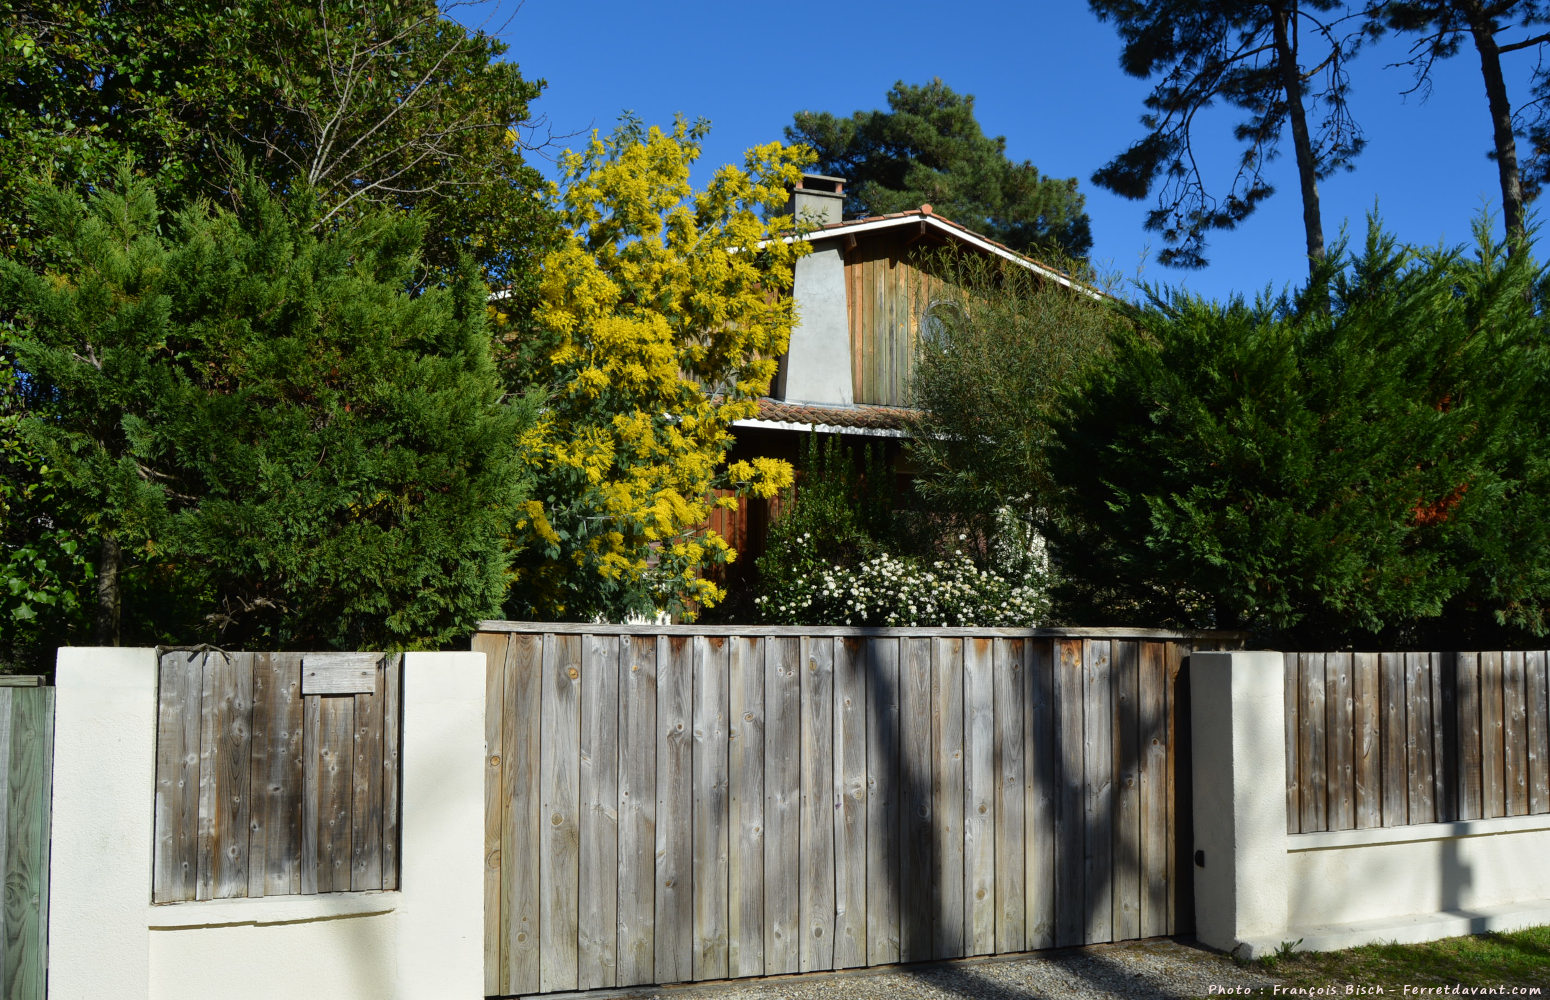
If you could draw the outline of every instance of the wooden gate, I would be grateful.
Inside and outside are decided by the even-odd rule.
[[[42,678],[33,676],[0,676],[0,861],[3,865],[4,900],[0,910],[0,995],[9,1000],[43,1000],[47,959],[50,811],[53,766],[54,688],[42,686]]]
[[[1179,676],[1184,656],[1204,640],[1171,633],[1038,630],[624,627],[485,623],[473,643],[488,661],[486,828],[486,992],[505,995],[828,970],[1166,935],[1191,928],[1187,735]]]

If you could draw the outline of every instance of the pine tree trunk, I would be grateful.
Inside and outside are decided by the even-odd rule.
[[[1457,5],[1469,26],[1480,60],[1492,122],[1495,158],[1497,163],[1502,194],[1502,205],[1509,252],[1515,252],[1525,237],[1525,216],[1511,107],[1501,69],[1500,55],[1495,36],[1498,27],[1478,0],[1465,0]]]
[[[101,541],[97,571],[97,603],[95,627],[95,643],[104,646],[118,646],[121,642],[121,602],[119,582],[119,572],[121,561],[121,550],[115,535],[105,532]]]
[[[1289,116],[1301,189],[1307,253],[1311,275],[1326,256],[1317,179],[1317,168],[1304,106],[1302,80],[1291,38],[1291,21],[1296,9],[1295,3],[1274,5],[1272,18],[1276,56]]]

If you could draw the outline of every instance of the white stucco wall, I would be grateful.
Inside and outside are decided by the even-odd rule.
[[[784,400],[829,404],[854,404],[851,352],[843,254],[839,247],[832,245],[815,247],[812,253],[796,261],[793,294],[798,319],[792,332],[784,369]]]
[[[1291,886],[1288,898],[1288,920],[1293,928],[1361,922],[1414,914],[1480,912],[1518,903],[1550,905],[1550,815],[1507,819],[1288,836]]]
[[[51,858],[50,997],[275,1000],[327,997],[331,1000],[483,996],[483,879],[484,657],[476,653],[407,653],[404,664],[400,890],[151,905],[156,669],[155,650],[66,649],[60,651],[57,698],[54,847]]]

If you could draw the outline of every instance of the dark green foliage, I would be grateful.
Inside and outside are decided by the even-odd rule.
[[[912,464],[918,469],[916,488],[945,533],[983,540],[991,564],[1020,576],[1026,574],[1025,556],[1034,546],[1033,526],[1054,488],[1045,459],[1059,392],[1073,382],[1106,350],[1112,332],[1125,321],[1122,305],[1084,285],[1068,286],[992,258],[945,254],[929,265],[943,278],[940,301],[934,307],[944,335],[936,342],[922,338],[910,389],[913,405],[921,411],[908,446]]]
[[[81,585],[89,578],[90,564],[86,559],[82,533],[67,527],[68,519],[60,515],[64,501],[58,471],[50,467],[33,443],[20,434],[22,411],[19,392],[9,362],[0,354],[0,671],[42,673],[52,669],[52,650],[80,623],[83,612]]]
[[[0,261],[0,297],[16,312],[15,351],[27,388],[22,433],[58,470],[67,529],[117,541],[122,553],[126,641],[211,641],[254,648],[399,648],[447,643],[500,608],[510,556],[504,539],[526,484],[512,447],[527,412],[502,404],[487,331],[484,287],[467,264],[453,285],[409,294],[418,283],[424,220],[399,212],[369,212],[321,236],[253,181],[244,184],[238,213],[197,204],[169,218],[159,215],[151,186],[124,173],[86,204],[71,193],[39,187],[30,201],[41,238],[32,255],[42,266]]]
[[[1137,201],[1157,192],[1157,207],[1148,214],[1146,227],[1161,234],[1167,246],[1158,255],[1162,263],[1182,267],[1204,267],[1207,233],[1238,226],[1273,192],[1264,169],[1278,154],[1282,135],[1290,130],[1299,170],[1310,259],[1324,256],[1316,181],[1349,166],[1365,142],[1349,113],[1346,65],[1362,36],[1359,25],[1349,23],[1339,0],[1228,0],[1139,3],[1129,0],[1089,0],[1089,7],[1100,19],[1113,22],[1124,44],[1120,65],[1129,76],[1157,80],[1140,119],[1146,134],[1092,175],[1092,182]],[[1194,146],[1194,129],[1218,101],[1245,114],[1232,133],[1243,147],[1235,177],[1225,195],[1211,193]]]
[[[541,85],[525,81],[514,63],[498,61],[506,46],[480,31],[467,29],[429,0],[239,0],[90,4],[45,0],[0,0],[0,205],[0,246],[32,236],[22,225],[26,179],[49,174],[71,187],[110,183],[116,165],[128,156],[154,178],[163,207],[172,212],[201,198],[228,201],[235,163],[244,162],[277,194],[309,188],[320,204],[318,222],[347,217],[372,205],[416,208],[428,222],[427,264],[450,275],[463,254],[474,256],[491,281],[523,283],[548,225],[545,209],[533,196],[542,180],[524,161],[517,144]]]
[[[1058,251],[1066,256],[1083,257],[1092,247],[1090,224],[1076,180],[1043,177],[1031,162],[1016,163],[1006,158],[1006,138],[985,136],[974,116],[973,95],[959,95],[937,79],[921,86],[896,83],[887,96],[888,110],[859,111],[844,119],[827,112],[798,112],[786,131],[787,140],[807,144],[818,153],[817,171],[846,178],[846,215],[873,215],[914,210],[929,202],[935,212],[1020,251]]]
[[[1083,621],[1257,629],[1270,641],[1320,640],[1478,633],[1495,622],[1541,634],[1550,590],[1550,487],[1543,400],[1550,385],[1541,322],[1529,301],[1534,266],[1481,233],[1480,253],[1402,251],[1373,224],[1362,254],[1315,277],[1309,287],[1329,289],[1330,298],[1209,304],[1183,294],[1154,301],[1134,331],[1120,331],[1111,357],[1067,397],[1070,412],[1057,430],[1050,466],[1064,492],[1046,527],[1064,578],[1066,615]]]
[[[756,561],[761,593],[785,592],[822,570],[836,566],[850,568],[890,548],[894,541],[893,478],[876,449],[868,448],[858,457],[835,436],[811,434],[803,447],[797,486],[782,492],[779,516],[771,526],[765,550]]]

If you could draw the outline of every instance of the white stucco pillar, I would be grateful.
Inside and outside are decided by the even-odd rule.
[[[1189,667],[1193,763],[1196,935],[1205,944],[1228,952],[1252,937],[1275,939],[1287,929],[1288,878],[1283,654],[1274,651],[1193,652]]]
[[[154,648],[61,648],[57,660],[49,922],[48,995],[55,1000],[79,998],[146,998],[149,990],[148,931],[144,916],[151,894],[157,665]]]
[[[404,665],[403,692],[401,901],[399,915],[399,997],[483,998],[483,938],[485,721],[485,655],[478,652],[406,653]]]

